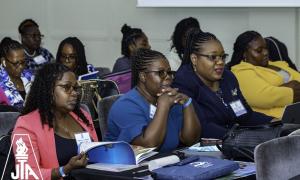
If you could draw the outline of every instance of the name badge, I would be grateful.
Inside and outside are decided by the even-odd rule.
[[[90,136],[88,132],[83,132],[85,133],[78,133],[74,134],[75,136],[76,142],[78,147],[81,143],[86,142],[91,142],[91,140]]]
[[[231,102],[230,105],[236,116],[238,117],[246,113],[247,113],[247,111],[243,105],[240,100],[238,100]]]
[[[151,104],[150,105],[150,109],[149,116],[152,120],[154,116],[156,111],[157,107]]]
[[[32,59],[38,64],[42,64],[47,62],[45,58],[41,55],[37,56]]]

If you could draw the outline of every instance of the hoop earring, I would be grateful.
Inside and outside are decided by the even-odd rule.
[[[193,69],[196,74],[197,72],[196,65],[193,64]]]

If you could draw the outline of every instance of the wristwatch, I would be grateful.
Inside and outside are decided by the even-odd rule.
[[[68,176],[64,173],[63,166],[59,167],[59,172],[61,177],[65,177]]]

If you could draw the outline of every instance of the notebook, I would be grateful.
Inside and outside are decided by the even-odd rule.
[[[291,104],[286,106],[282,117],[282,123],[299,124],[300,124],[300,102],[296,102],[298,103]]]
[[[78,76],[78,80],[87,80],[94,79],[98,79],[98,75],[99,71],[95,71],[90,73],[89,73]]]

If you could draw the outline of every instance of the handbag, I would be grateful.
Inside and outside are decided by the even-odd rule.
[[[92,116],[96,113],[98,112],[96,102],[97,104],[97,101],[101,100],[101,96],[99,94],[98,88],[98,84],[97,80],[82,80],[78,81],[78,83],[81,87],[81,90],[79,94],[80,103],[85,104],[88,106],[92,114]]]
[[[225,135],[222,140],[222,148],[217,143],[217,146],[226,158],[230,159],[239,160],[254,161],[254,151],[255,147],[259,144],[270,140],[276,138],[280,137],[282,123],[272,123],[274,124],[269,124],[258,126],[240,126],[239,124],[235,124]]]

